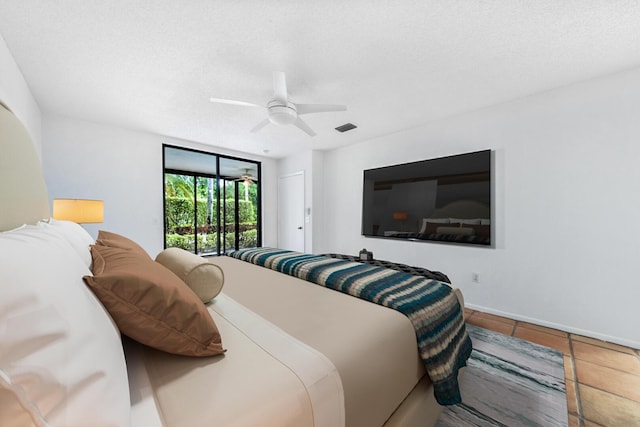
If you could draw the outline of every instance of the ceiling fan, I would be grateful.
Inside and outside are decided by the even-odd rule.
[[[249,169],[245,169],[245,174],[241,175],[240,178],[239,178],[234,181],[241,182],[246,186],[252,185],[256,183],[255,182],[256,178],[249,174]]]
[[[301,115],[313,113],[341,111],[346,111],[347,107],[343,105],[323,104],[297,104],[290,101],[288,97],[285,73],[278,71],[273,71],[273,77],[274,97],[267,102],[266,106],[268,117],[251,129],[251,132],[257,132],[268,124],[271,123],[279,125],[288,125],[292,124],[311,136],[316,136],[315,132],[301,119]],[[265,106],[247,102],[214,98],[210,98],[210,102],[253,107],[265,108]]]

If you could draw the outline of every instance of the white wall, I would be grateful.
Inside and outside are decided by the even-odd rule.
[[[311,211],[312,239],[313,245],[310,252],[318,254],[323,252],[324,244],[324,231],[322,227],[325,213],[324,206],[324,152],[315,150],[311,152],[312,202],[310,207]],[[318,226],[313,226],[315,224]]]
[[[147,133],[47,114],[43,118],[43,151],[45,180],[48,184],[50,198],[78,198],[101,199],[105,201],[105,219],[103,224],[88,224],[84,227],[95,237],[99,228],[127,236],[141,244],[153,257],[163,249],[163,188],[162,147],[163,143],[262,161],[263,199],[263,244],[275,246],[276,196],[276,162],[273,160]]]
[[[640,201],[640,69],[583,83],[368,141],[324,154],[325,220],[323,226],[325,238],[324,250],[354,254],[363,247],[373,251],[375,257],[443,271],[462,289],[469,307],[587,335],[640,348]],[[488,148],[495,151],[495,248],[469,247],[434,243],[393,241],[360,236],[362,177],[363,169],[478,150]],[[479,273],[480,283],[471,283],[472,272]]]
[[[305,150],[282,159],[278,160],[278,175],[279,177],[302,171],[304,172],[305,182],[305,223],[304,227],[305,237],[305,252],[310,253],[320,253],[322,246],[322,229],[321,225],[323,221],[323,170],[322,166],[323,162],[323,152],[315,150]]]
[[[40,109],[27,84],[21,72],[1,35],[0,36],[0,102],[9,108],[21,121],[29,133],[39,156],[42,158],[41,145],[41,114]]]

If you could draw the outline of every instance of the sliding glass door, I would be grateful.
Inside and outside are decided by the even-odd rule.
[[[223,156],[164,145],[164,172],[165,247],[178,247],[197,254],[221,254],[241,248],[260,246],[260,162]]]
[[[195,253],[194,221],[195,207],[194,199],[195,195],[194,177],[187,175],[176,173],[165,173],[165,247],[179,247]]]
[[[217,203],[217,194],[216,177],[196,176],[196,193],[198,202],[196,204],[197,252],[207,254],[217,253],[217,234],[218,226]]]

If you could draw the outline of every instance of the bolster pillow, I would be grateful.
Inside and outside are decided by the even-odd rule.
[[[224,282],[224,275],[222,269],[218,266],[209,262],[203,258],[185,250],[178,248],[167,248],[156,256],[156,261],[172,271],[188,285],[204,303],[207,303],[220,293]]]

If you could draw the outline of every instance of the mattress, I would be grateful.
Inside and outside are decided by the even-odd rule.
[[[228,257],[216,257],[209,260],[222,268],[225,276],[223,292],[208,307],[220,331],[227,351],[223,357],[193,358],[171,355],[142,346],[127,350],[127,359],[140,365],[129,379],[137,378],[132,386],[132,404],[134,411],[134,425],[158,425],[150,420],[160,418],[164,427],[217,425],[240,427],[258,425],[289,426],[338,426],[342,424],[351,427],[433,425],[442,409],[434,400],[433,390],[418,353],[415,333],[409,320],[398,312],[280,273]],[[318,363],[309,373],[291,366],[281,340],[254,328],[254,324],[263,324],[300,344]],[[245,311],[249,320],[228,313]],[[325,375],[317,370],[324,365]]]
[[[382,426],[426,374],[417,350],[415,332],[409,320],[398,312],[280,273],[228,257],[216,257],[209,260],[222,268],[225,275],[224,293],[271,322],[294,337],[319,351],[330,359],[340,374],[344,390],[346,421],[346,426]]]
[[[320,353],[293,338],[225,295],[219,295],[208,308],[223,338],[227,353],[222,356],[199,358],[177,356],[130,343],[127,347],[128,364],[144,364],[144,369],[134,369],[136,385],[132,393],[134,426],[162,425],[169,427],[218,425],[236,427],[269,426],[332,427],[344,425],[344,405],[340,378],[332,363]],[[156,420],[150,406],[156,406]]]

